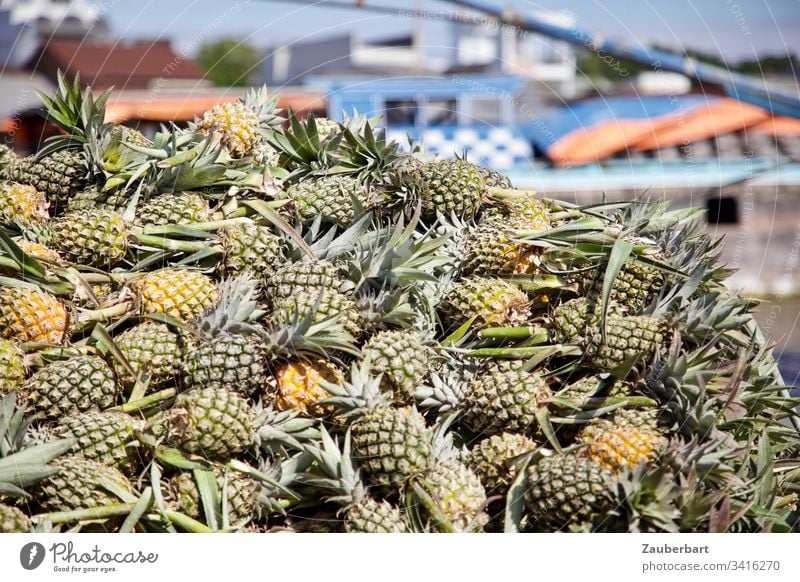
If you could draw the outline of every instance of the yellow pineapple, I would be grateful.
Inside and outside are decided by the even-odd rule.
[[[15,287],[7,287],[0,290],[0,337],[26,342],[34,342],[61,345],[67,337],[70,321],[70,315],[65,305],[54,296],[46,292],[27,288]]]
[[[142,312],[146,314],[150,313],[163,314],[184,321],[188,321],[214,306],[218,301],[219,293],[212,280],[207,276],[197,271],[186,269],[171,268],[149,273],[132,284],[133,289],[140,299]]]
[[[321,400],[330,397],[330,393],[320,385],[322,381],[340,383],[343,379],[342,373],[337,368],[327,361],[319,359],[314,361],[297,360],[291,361],[280,367],[275,376],[276,384],[275,405],[282,410],[297,410],[307,413],[315,408],[316,404]]]

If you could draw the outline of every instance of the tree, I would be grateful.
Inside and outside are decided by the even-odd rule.
[[[257,76],[259,63],[261,59],[261,54],[259,50],[252,46],[232,38],[228,38],[216,42],[205,44],[201,47],[198,53],[197,62],[204,70],[211,81],[217,86],[247,86],[252,84],[250,80]]]

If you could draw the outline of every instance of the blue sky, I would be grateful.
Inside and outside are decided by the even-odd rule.
[[[633,43],[681,46],[716,53],[731,61],[752,57],[757,54],[794,52],[800,55],[800,2],[796,0],[670,0],[606,0],[602,2],[590,0],[516,0],[510,3],[520,10],[568,10],[576,16],[579,27]],[[321,37],[354,30],[366,39],[409,32],[413,24],[407,19],[361,11],[325,8],[322,1],[319,7],[310,8],[269,0],[192,0],[181,2],[170,0],[144,0],[132,2],[97,1],[98,6],[107,6],[107,14],[117,34],[132,39],[172,38],[181,52],[192,54],[202,43],[228,36],[246,39],[257,46],[266,47],[293,42],[302,37]],[[365,0],[369,4],[413,7],[424,4],[428,10],[447,10],[451,7],[443,2],[431,0]],[[441,36],[443,24],[434,22],[424,25],[425,43],[435,44]],[[493,0],[505,6],[507,1]]]

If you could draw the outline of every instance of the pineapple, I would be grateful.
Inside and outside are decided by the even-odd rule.
[[[652,461],[660,450],[666,445],[666,439],[660,432],[649,427],[619,426],[607,421],[601,421],[585,427],[578,438],[579,443],[586,445],[585,456],[594,462],[612,471],[618,471],[622,469],[634,467],[640,463]]]
[[[121,472],[100,462],[79,456],[66,456],[58,459],[51,464],[60,471],[41,482],[35,495],[36,500],[45,512],[53,512],[78,509],[86,509],[114,505],[125,502],[119,495],[133,495],[133,486]]]
[[[67,417],[61,420],[55,432],[61,438],[73,438],[77,441],[70,452],[118,469],[127,474],[132,474],[138,465],[139,459],[136,448],[137,443],[135,433],[137,423],[134,418],[123,412],[115,411],[105,411],[101,412],[87,412]]]
[[[462,160],[443,160],[423,164],[420,171],[420,176],[422,183],[420,194],[423,214],[429,218],[435,219],[438,213],[448,217],[453,214],[460,218],[473,218],[487,193],[487,187],[479,169],[469,162]]]
[[[9,222],[24,226],[41,224],[49,219],[48,209],[50,205],[45,195],[29,185],[25,185],[13,182],[0,182],[0,222]]]
[[[479,477],[486,491],[490,496],[497,495],[505,495],[516,476],[517,469],[515,463],[518,457],[534,450],[536,446],[533,440],[522,434],[503,432],[483,439],[473,446],[469,453],[468,464]]]
[[[333,135],[338,134],[341,130],[340,124],[335,120],[325,117],[316,117],[315,122],[320,141],[324,140]]]
[[[328,261],[306,258],[299,261],[285,264],[276,271],[274,275],[265,282],[265,291],[274,304],[284,299],[296,297],[300,292],[305,292],[319,296],[319,292],[338,291],[342,285],[339,276],[339,270],[336,265]]]
[[[547,382],[536,373],[524,371],[520,368],[495,368],[476,377],[470,384],[463,397],[463,410],[461,421],[471,431],[486,435],[496,434],[503,431],[520,432],[528,432],[537,425],[536,415],[545,407],[552,394]]]
[[[513,189],[513,185],[510,179],[502,173],[483,167],[479,167],[478,169],[488,188]]]
[[[296,215],[303,222],[310,223],[320,216],[323,222],[328,222],[344,226],[350,225],[358,215],[356,211],[357,207],[364,207],[367,203],[367,195],[364,187],[356,178],[345,175],[332,175],[308,178],[290,187],[286,193],[293,203]]]
[[[611,301],[624,308],[627,314],[634,314],[638,313],[655,299],[664,285],[664,274],[656,268],[631,258],[622,266],[612,286],[610,297]],[[589,296],[599,296],[602,290],[604,272],[604,268],[598,268],[593,271],[582,273],[581,279],[583,294]]]
[[[421,414],[413,407],[394,408],[380,389],[380,379],[371,376],[368,364],[353,365],[351,380],[340,385],[327,382],[321,384],[332,396],[321,403],[333,406],[347,419],[351,419],[352,447],[353,457],[364,472],[369,482],[384,489],[395,490],[409,479],[428,469],[433,459],[433,436]]]
[[[231,525],[241,527],[253,520],[257,514],[256,499],[258,491],[258,483],[251,477],[239,471],[228,469],[221,465],[214,463],[212,469],[220,496],[226,487],[227,495],[225,501],[228,513],[228,521]],[[166,490],[166,501],[178,511],[195,519],[201,519],[205,517],[204,510],[197,483],[193,474],[189,472],[182,472],[168,479]]]
[[[131,286],[140,299],[143,314],[156,313],[164,314],[182,321],[189,321],[205,311],[214,307],[218,301],[219,293],[217,288],[209,277],[199,272],[187,269],[172,268],[150,272],[134,282]]]
[[[606,513],[609,505],[606,494],[613,480],[613,473],[604,467],[588,459],[568,454],[557,454],[540,460],[528,467],[526,473],[527,487],[525,497],[525,503],[529,511],[531,525],[538,531],[565,530],[571,525],[579,526],[596,515]]]
[[[66,207],[67,200],[84,189],[87,182],[86,178],[87,170],[85,159],[81,151],[73,149],[61,149],[39,159],[34,155],[23,158],[13,169],[11,173],[14,181],[32,186],[38,191],[45,194],[53,206],[52,211],[56,213],[63,211]]]
[[[464,464],[455,460],[446,460],[434,464],[424,475],[416,479],[415,483],[424,491],[424,496],[429,497],[446,524],[439,523],[434,518],[434,526],[438,529],[445,526],[447,531],[463,532],[468,531],[481,531],[489,519],[484,510],[487,503],[486,493],[478,476]]]
[[[21,348],[14,342],[6,339],[0,339],[0,394],[4,394],[12,390],[16,390],[22,383],[26,375],[26,368],[25,355]]]
[[[328,320],[335,319],[351,337],[356,338],[361,335],[362,325],[359,312],[355,302],[344,294],[334,291],[323,291],[322,293],[308,292],[299,292],[295,295],[284,299],[274,305],[274,311],[270,319],[274,325],[288,325],[293,321],[300,320],[311,314],[311,323],[318,323]]]
[[[291,360],[280,365],[275,375],[275,383],[274,398],[275,406],[280,410],[296,410],[306,414],[316,412],[319,408],[318,403],[322,400],[329,397],[330,393],[321,385],[323,381],[338,384],[344,381],[341,371],[329,361],[319,358],[307,360]]]
[[[208,201],[200,194],[193,192],[166,193],[152,199],[137,209],[136,222],[142,226],[181,225],[204,222],[209,221],[211,213]]]
[[[0,144],[0,180],[8,180],[11,176],[13,168],[18,162],[19,158],[11,148],[4,144]]]
[[[119,334],[115,339],[115,344],[132,368],[139,376],[146,374],[149,378],[149,386],[158,386],[175,382],[180,374],[186,347],[183,336],[164,324],[152,321],[144,321]],[[136,379],[131,377],[128,371],[122,365],[116,364],[116,370],[121,382],[128,386],[132,385]]]
[[[12,506],[0,503],[0,533],[29,533],[34,530],[31,520],[27,515],[17,508]]]
[[[5,287],[0,289],[0,337],[21,342],[31,342],[61,345],[68,337],[70,329],[70,316],[65,305],[54,296],[46,292],[20,287]]]
[[[447,324],[454,327],[459,326],[474,317],[477,324],[483,326],[511,326],[523,323],[528,318],[528,297],[513,285],[502,280],[479,277],[472,277],[453,284],[439,307],[441,315]]]
[[[64,258],[56,251],[40,243],[26,240],[20,240],[16,243],[24,253],[40,261],[42,260],[51,262],[57,265],[64,265]]]
[[[409,402],[413,399],[418,385],[422,383],[427,374],[430,363],[431,353],[414,332],[399,330],[387,330],[374,335],[364,346],[362,350],[363,356],[371,362],[375,371],[381,373],[389,388],[394,391],[396,400]]]
[[[109,210],[92,209],[63,216],[56,221],[53,227],[52,243],[55,249],[67,260],[76,264],[102,268],[111,267],[123,259],[128,248],[128,227],[123,217],[119,213]]]
[[[206,458],[217,458],[224,459],[241,452],[252,443],[254,436],[254,414],[246,400],[233,390],[217,388],[198,388],[178,395],[176,402],[165,414],[169,441],[185,452],[202,456]]]
[[[282,121],[276,108],[277,97],[268,97],[266,88],[258,90],[250,90],[244,99],[234,102],[220,103],[204,113],[203,117],[196,124],[199,131],[205,133],[214,133],[218,135],[223,146],[235,157],[254,155],[264,140],[264,134],[269,128],[279,125]]]
[[[243,223],[227,227],[222,232],[222,246],[224,253],[221,269],[225,275],[234,276],[248,271],[257,277],[270,279],[284,263],[285,257],[284,245],[280,237],[273,233],[269,227],[250,223]]]
[[[116,405],[120,395],[120,389],[115,379],[113,371],[102,358],[92,355],[78,355],[65,360],[55,361],[38,370],[25,381],[21,390],[32,406],[42,413],[45,418],[53,419],[79,412],[102,410]]]
[[[320,445],[306,448],[316,462],[315,471],[304,478],[305,482],[325,492],[324,501],[336,503],[341,506],[338,516],[344,520],[344,531],[348,533],[408,533],[408,527],[399,509],[387,501],[376,499],[370,495],[361,478],[360,470],[354,466],[351,454],[351,436],[349,432],[345,436],[342,450],[323,427]]]
[[[107,210],[123,213],[132,200],[131,193],[120,191],[115,191],[101,192],[97,188],[90,186],[72,196],[68,201],[66,205],[66,213],[73,214],[85,211],[98,209]]]
[[[522,218],[507,219],[503,218],[496,218],[482,222],[469,233],[465,241],[465,254],[464,270],[466,274],[487,275],[514,274],[533,274],[537,271],[539,251],[538,247],[518,242],[514,240],[516,232],[525,229],[529,226],[526,220]]]

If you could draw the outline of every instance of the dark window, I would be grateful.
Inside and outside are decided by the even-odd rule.
[[[707,215],[708,224],[738,224],[738,200],[734,197],[720,197],[718,198],[711,198],[706,201]]]
[[[402,100],[387,100],[385,108],[386,112],[386,123],[388,126],[399,125],[415,125],[417,120],[417,102],[412,99],[404,99]]]
[[[455,99],[444,99],[440,100],[431,100],[427,103],[426,112],[427,124],[431,126],[442,125],[456,125],[458,121],[457,108],[457,103]]]

